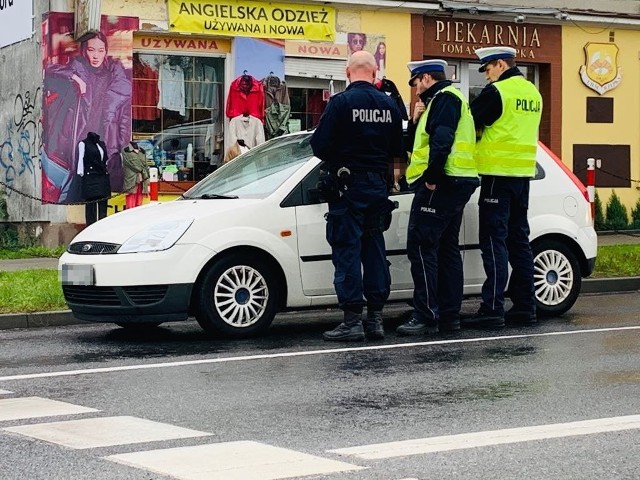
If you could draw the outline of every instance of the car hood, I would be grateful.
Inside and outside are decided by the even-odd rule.
[[[111,215],[87,227],[74,238],[72,243],[82,241],[101,242],[121,244],[133,235],[154,224],[175,220],[196,219],[215,216],[233,210],[252,205],[263,200],[257,199],[210,199],[208,200],[182,200],[163,203],[153,203],[127,210]]]

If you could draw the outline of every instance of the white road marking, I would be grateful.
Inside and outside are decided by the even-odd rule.
[[[12,394],[13,392],[6,390],[4,390],[0,389],[0,395]]]
[[[347,456],[353,456],[363,459],[382,459],[447,451],[537,440],[594,434],[635,429],[640,429],[640,415],[625,416],[597,419],[582,421],[489,431],[478,432],[375,444],[331,450],[329,452]]]
[[[311,475],[325,475],[340,472],[362,470],[364,467],[251,441],[232,442],[146,451],[103,457],[115,462],[183,480],[273,480]]]
[[[76,449],[83,449],[158,441],[208,436],[212,434],[129,416],[122,416],[118,417],[110,417],[94,418],[20,426],[5,428],[4,430]]]
[[[18,420],[51,416],[80,414],[100,411],[95,409],[80,406],[68,403],[37,397],[22,397],[20,398],[0,399],[0,421]]]
[[[140,370],[209,364],[283,358],[298,357],[365,351],[374,351],[411,348],[426,346],[492,342],[497,341],[581,334],[613,332],[640,330],[640,326],[629,326],[625,327],[616,327],[527,334],[486,337],[405,343],[385,345],[374,345],[358,347],[350,347],[288,352],[269,354],[249,355],[233,357],[223,357],[195,360],[133,365],[52,372],[13,375],[0,377],[0,382],[9,381],[95,374]]]

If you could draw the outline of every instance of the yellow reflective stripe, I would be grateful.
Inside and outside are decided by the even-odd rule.
[[[535,159],[504,159],[500,159],[499,165],[492,161],[488,159],[477,160],[478,165],[484,167],[494,167],[494,169],[518,167],[534,167],[536,163]]]
[[[452,160],[452,166],[456,167],[465,168],[471,168],[475,169],[476,165],[476,161],[472,158],[463,158],[457,157]]]
[[[522,153],[531,153],[535,154],[537,151],[537,146],[518,144],[499,143],[495,142],[487,143],[486,142],[479,145],[478,150],[501,151],[505,152]]]
[[[473,144],[465,142],[458,142],[454,144],[453,151],[456,152],[460,152],[473,153],[475,150],[475,144]]]

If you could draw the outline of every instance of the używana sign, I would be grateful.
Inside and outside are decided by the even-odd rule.
[[[226,0],[192,0],[186,1],[168,0],[170,30],[175,31],[216,35],[324,41],[335,41],[335,9],[325,6],[289,4]]]

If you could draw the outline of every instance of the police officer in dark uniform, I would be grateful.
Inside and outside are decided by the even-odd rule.
[[[384,338],[382,310],[390,292],[390,272],[386,256],[383,232],[389,226],[393,204],[388,198],[390,182],[387,177],[395,159],[403,156],[401,113],[393,99],[376,89],[374,85],[376,65],[373,55],[363,50],[350,56],[346,72],[350,84],[347,89],[331,98],[311,139],[311,144],[314,154],[325,162],[328,173],[321,181],[321,190],[328,201],[326,236],[332,248],[332,260],[335,268],[334,283],[340,307],[344,312],[344,320],[336,329],[324,333],[324,339],[330,341],[361,341],[366,336],[371,339]],[[362,313],[365,302],[366,297],[367,315],[363,322]]]
[[[399,335],[435,334],[441,331],[460,330],[460,311],[463,293],[463,268],[459,245],[459,235],[464,208],[479,183],[474,157],[475,141],[475,128],[467,100],[445,77],[446,61],[435,59],[411,62],[407,65],[411,74],[410,86],[415,87],[421,101],[414,113],[410,133],[415,131],[411,160],[406,172],[406,180],[415,193],[409,218],[407,248],[414,285],[414,312],[411,319],[396,329]]]
[[[487,278],[482,288],[482,303],[476,315],[463,321],[464,326],[486,328],[499,328],[505,326],[505,317],[508,322],[529,325],[536,323],[536,312],[533,259],[529,241],[530,230],[527,218],[530,180],[535,174],[538,133],[542,109],[542,98],[535,85],[525,79],[515,63],[516,49],[501,46],[476,49],[481,65],[480,69],[490,82],[471,104],[471,111],[480,137],[476,146],[475,157],[481,180],[479,207],[479,239],[484,268]],[[505,289],[507,285],[509,262],[512,268],[509,290],[513,306],[509,312],[504,312]]]

